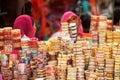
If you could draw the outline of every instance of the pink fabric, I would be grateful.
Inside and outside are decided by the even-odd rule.
[[[18,50],[13,50],[11,54],[18,54]]]
[[[2,78],[2,74],[0,74],[0,80],[4,80]]]
[[[30,16],[26,15],[21,15],[17,17],[14,23],[14,24],[13,28],[16,29],[20,29],[21,30],[21,34],[22,36],[25,35],[31,38],[34,37],[35,37],[35,33],[34,28],[32,25],[32,20]]]
[[[66,21],[70,18],[68,17],[75,16],[78,18],[79,21],[79,17],[74,13],[70,11],[68,11],[64,13],[62,17],[60,22],[68,22]],[[81,22],[80,21],[78,29],[78,33],[82,38],[83,36],[83,28]],[[61,26],[61,28],[62,28],[62,27]],[[60,28],[60,30],[61,30],[61,29]]]

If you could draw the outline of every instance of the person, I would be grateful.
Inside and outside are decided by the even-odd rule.
[[[113,19],[113,25],[112,29],[115,30],[119,30],[120,28],[120,13],[119,15],[120,11],[120,8],[115,7],[114,11],[113,14],[114,12]]]
[[[32,17],[34,21],[36,28],[36,34],[35,35],[38,39],[39,40],[48,40],[49,35],[51,34],[51,30],[49,29],[52,27],[49,26],[47,16],[49,15],[49,11],[48,6],[49,0],[31,0],[32,6],[31,13],[32,11]]]
[[[80,17],[82,21],[83,29],[84,33],[89,33],[91,20],[91,16],[88,14],[84,14],[86,15],[81,15],[81,17]]]
[[[95,15],[100,15],[100,11],[99,6],[98,7],[97,1],[102,1],[100,0],[88,0],[90,7],[90,13],[88,14]]]
[[[114,15],[113,24],[119,26],[120,26],[120,13],[119,15],[120,11],[120,8],[115,8],[114,10],[114,14],[113,17]]]
[[[82,14],[88,14],[89,10],[89,8],[90,4],[89,4],[88,0],[82,0],[80,4],[81,6],[81,10]]]
[[[32,5],[31,0],[26,0],[26,2],[23,7],[21,13],[22,14],[26,14],[30,16],[32,16],[32,12],[31,11]]]
[[[75,23],[77,24],[78,31],[78,35],[81,37],[83,37],[83,28],[79,17],[74,13],[70,11],[68,11],[64,13],[62,17],[60,22],[62,23],[62,22]],[[61,28],[62,28],[62,27],[61,26]]]
[[[28,15],[24,14],[25,15],[21,15],[16,18],[14,22],[13,29],[20,29],[21,31],[21,36],[23,37],[25,35],[30,38],[34,38],[35,36],[35,30],[33,26],[34,22],[33,24],[32,18]]]
[[[74,13],[72,11],[68,11],[64,13],[61,18],[60,23],[64,22],[68,22],[68,24],[71,23],[76,23],[76,28],[77,26],[76,30],[77,28],[77,35],[80,35],[78,36],[83,37],[83,29],[80,18]],[[62,30],[62,26],[60,26],[60,30],[51,36],[49,40],[53,38],[56,38],[61,34]],[[66,37],[68,36],[64,36],[62,37]],[[76,41],[71,41],[74,42]],[[70,33],[70,30],[69,31]]]

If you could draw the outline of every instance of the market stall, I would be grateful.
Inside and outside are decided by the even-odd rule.
[[[78,36],[77,35],[77,40],[75,43],[71,43],[71,39],[62,37],[63,36],[68,34],[67,28],[70,28],[70,25],[65,25],[68,23],[64,23],[62,33],[57,38],[51,39],[47,41],[40,41],[39,42],[37,38],[29,38],[26,36],[21,37],[19,29],[12,29],[11,27],[7,27],[0,29],[0,60],[1,64],[0,67],[1,69],[0,80],[119,80],[120,78],[120,56],[119,52],[120,48],[119,42],[120,44],[120,32],[118,31],[112,31],[111,29],[112,25],[112,21],[108,21],[106,17],[104,16],[92,16],[90,34],[84,34],[84,35],[83,39]]]

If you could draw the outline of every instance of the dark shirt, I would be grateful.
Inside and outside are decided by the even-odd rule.
[[[26,4],[25,2],[24,8],[23,6],[21,14],[26,14],[30,16],[32,16],[31,11],[32,3],[31,2],[27,2]]]

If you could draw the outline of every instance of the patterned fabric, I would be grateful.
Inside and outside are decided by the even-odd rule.
[[[78,21],[80,19],[76,14],[70,11],[68,11],[64,13],[62,17],[60,22],[62,23],[63,22],[67,22],[69,18],[73,16],[77,17]],[[83,28],[81,23],[80,21],[78,28],[78,33],[82,38],[83,36]],[[61,28],[62,28],[62,27],[61,26]]]
[[[32,20],[30,16],[26,15],[21,15],[17,17],[14,23],[13,28],[16,29],[20,29],[21,30],[21,34],[22,36],[25,35],[31,38],[34,37],[35,37],[35,32],[34,28],[32,24]]]

